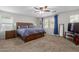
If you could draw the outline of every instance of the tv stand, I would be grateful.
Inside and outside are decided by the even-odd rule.
[[[79,22],[75,22],[77,23],[69,23],[68,26],[68,32],[65,33],[65,38],[67,38],[73,42],[77,45],[79,45]]]
[[[65,36],[63,36],[77,45],[79,45],[79,34],[70,32],[65,32]]]
[[[75,37],[74,41],[76,45],[79,45],[79,34],[75,33]]]
[[[74,33],[70,32],[65,32],[64,38],[65,36],[65,38],[73,40],[75,36]]]

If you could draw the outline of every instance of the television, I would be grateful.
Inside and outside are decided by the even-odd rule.
[[[68,26],[68,31],[71,32],[75,33],[79,33],[79,23],[69,23]]]
[[[79,33],[79,23],[74,23],[74,31],[75,33]]]
[[[71,31],[71,23],[68,23],[68,31]]]

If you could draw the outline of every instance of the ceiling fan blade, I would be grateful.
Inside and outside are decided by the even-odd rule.
[[[46,9],[47,9],[48,6],[43,7]]]
[[[56,12],[56,10],[52,10],[54,11],[50,11],[52,12]]]
[[[34,7],[34,9],[39,10],[40,10],[40,8]]]
[[[50,10],[43,10],[46,12],[50,12]]]
[[[34,11],[34,13],[40,12],[38,11]]]
[[[38,8],[41,10],[43,10],[43,7]]]

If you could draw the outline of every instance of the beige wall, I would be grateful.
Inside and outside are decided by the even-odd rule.
[[[24,15],[20,15],[20,14],[13,14],[14,13],[2,12],[0,11],[0,15],[8,16],[8,17],[13,17],[14,18],[14,24],[15,22],[31,22],[37,25],[37,27],[42,27],[40,26],[41,20],[40,18],[35,18],[36,17],[24,16]],[[68,24],[70,22],[70,17],[71,15],[79,14],[79,10],[71,11],[70,12],[64,12],[64,13],[58,14],[58,24],[64,24],[65,26],[64,26],[65,28],[64,28],[66,32],[68,27]],[[53,16],[50,17],[47,17],[47,18],[52,19]],[[0,35],[0,37],[3,37]],[[16,28],[16,26],[15,27]],[[0,21],[1,21],[1,20]],[[1,33],[0,34],[1,34]]]
[[[70,21],[70,16],[73,15],[79,14],[79,10],[75,10],[73,11],[65,12],[58,14],[58,24],[64,24],[64,28],[65,32],[66,32],[68,28],[68,24]],[[45,17],[45,19],[52,19],[54,16],[55,15],[49,17]]]
[[[14,29],[16,29],[16,22],[25,22],[29,23],[27,22],[35,24],[38,28],[39,27],[39,23],[40,23],[38,18],[33,17],[29,16],[22,15],[18,14],[16,14],[5,12],[0,11],[0,15],[4,16],[11,17],[13,18],[15,26],[14,25]],[[0,30],[0,38],[4,38],[5,34],[4,36],[5,32],[1,32]],[[1,19],[0,21],[1,23]],[[6,21],[7,21],[7,20],[6,19]]]
[[[38,18],[33,17],[29,16],[22,15],[18,14],[16,14],[5,12],[0,12],[0,16],[1,15],[9,17],[12,17],[14,19],[14,23],[19,22],[25,22],[29,23],[27,22],[35,24],[38,26],[40,25],[38,24],[39,22]],[[1,21],[1,20],[0,19],[0,21]],[[16,27],[16,26],[15,25],[15,27]]]
[[[70,16],[73,15],[77,15],[78,14],[79,16],[79,10],[74,10],[76,11],[72,11],[59,14],[58,19],[58,23],[60,24],[64,24],[65,26],[64,27],[66,28],[64,28],[66,32],[68,28],[68,24],[70,21]]]

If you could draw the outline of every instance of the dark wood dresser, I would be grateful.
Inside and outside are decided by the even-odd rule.
[[[6,31],[5,34],[5,39],[7,39],[16,38],[17,34],[16,35],[16,30],[9,30],[11,31]]]

